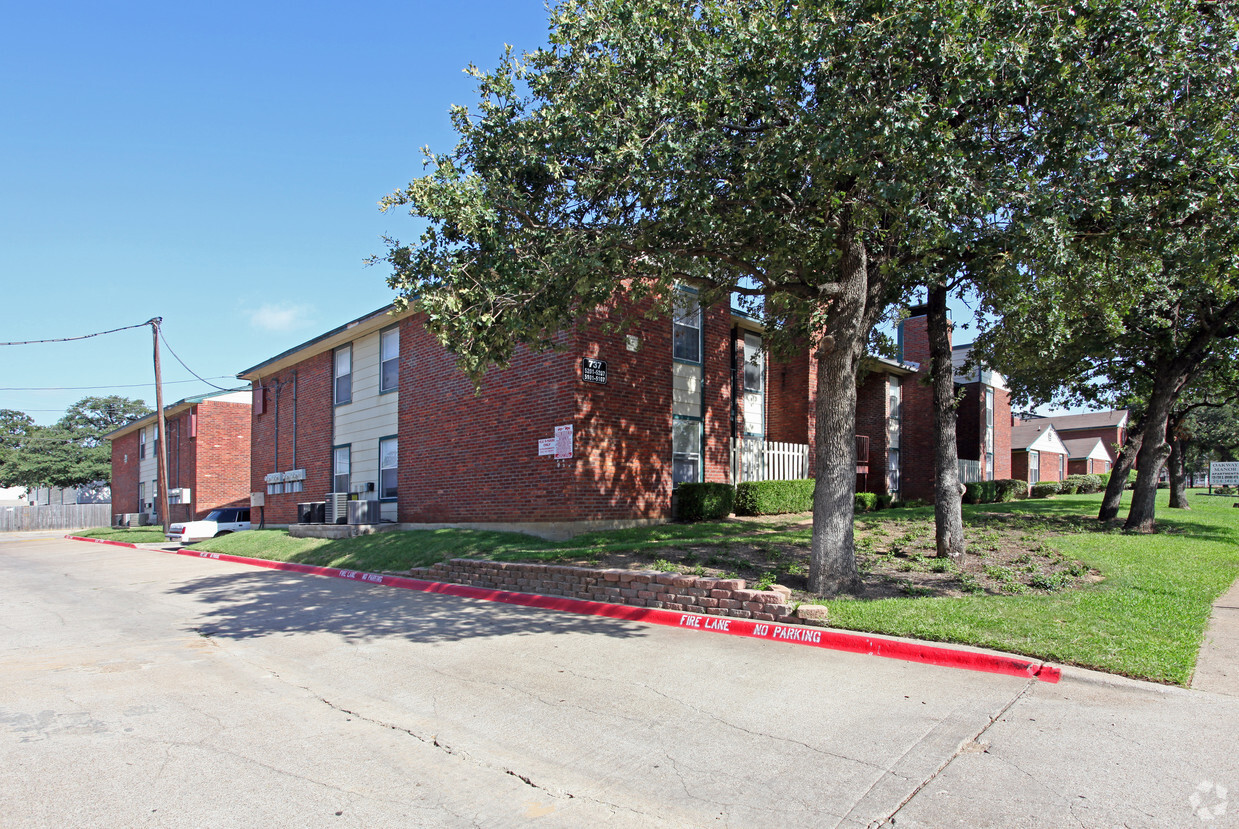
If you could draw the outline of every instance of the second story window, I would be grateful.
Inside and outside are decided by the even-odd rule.
[[[336,405],[340,405],[351,402],[351,344],[337,349],[334,353],[334,391],[333,400]]]
[[[333,457],[333,492],[348,492],[350,485],[350,446],[343,446],[334,448]]]
[[[701,336],[702,318],[700,305],[695,294],[681,291],[677,293],[673,321],[673,357],[677,360],[697,363],[701,363]]]
[[[140,459],[145,459],[146,455],[147,435],[146,431],[144,428],[139,431],[139,450],[138,455]]]
[[[399,338],[399,328],[392,328],[381,332],[380,337],[380,392],[394,391],[398,388]]]

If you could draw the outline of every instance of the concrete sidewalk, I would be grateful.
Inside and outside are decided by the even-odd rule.
[[[1239,579],[1215,602],[1191,684],[1193,689],[1239,697]]]

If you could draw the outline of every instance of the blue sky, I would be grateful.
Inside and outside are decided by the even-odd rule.
[[[546,12],[541,0],[372,3],[8,3],[0,45],[0,275],[4,301],[0,342],[76,336],[162,317],[166,341],[193,371],[206,378],[224,378],[391,300],[384,268],[364,266],[365,257],[383,251],[382,235],[413,238],[418,228],[407,214],[380,215],[377,200],[421,173],[421,146],[447,151],[455,144],[447,108],[475,101],[473,82],[461,72],[468,63],[495,66],[507,42],[526,50],[546,41]],[[20,409],[47,424],[83,396],[114,393],[154,401],[148,327],[74,343],[0,348],[0,408]],[[164,352],[165,403],[210,390],[184,370]]]
[[[422,173],[421,146],[445,152],[456,143],[447,114],[451,104],[474,104],[474,82],[461,71],[471,62],[492,68],[508,45],[530,50],[546,42],[546,12],[541,0],[459,0],[455,2],[279,3],[9,3],[0,40],[0,276],[4,302],[0,342],[73,337],[162,317],[166,342],[192,371],[222,386],[235,386],[235,373],[392,300],[385,268],[364,266],[365,257],[382,252],[384,234],[411,241],[420,229],[406,213],[380,214],[378,200]],[[0,348],[0,407],[24,410],[41,423],[52,423],[74,402],[88,395],[120,394],[154,403],[150,329],[141,328],[78,342]],[[164,404],[211,390],[164,352]]]

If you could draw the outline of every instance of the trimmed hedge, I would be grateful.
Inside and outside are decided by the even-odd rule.
[[[725,518],[732,512],[736,494],[736,488],[727,483],[682,483],[676,489],[676,519],[684,521],[698,521]]]
[[[1061,488],[1059,482],[1055,481],[1046,481],[1033,484],[1031,488],[1031,498],[1041,498],[1050,497],[1059,493]]]
[[[1084,474],[1070,475],[1065,479],[1064,483],[1074,485],[1076,492],[1087,494],[1099,492],[1104,490],[1110,474],[1106,473],[1105,475],[1093,474]]]
[[[867,492],[857,492],[855,495],[855,512],[867,512],[877,509],[877,504],[878,494]]]
[[[1000,479],[996,480],[968,483],[965,488],[964,501],[970,504],[977,504],[1003,502],[1008,502],[1028,496],[1028,484],[1024,481],[1012,479]]]
[[[797,479],[790,480],[752,481],[739,483],[735,488],[735,497],[734,508],[737,515],[765,515],[804,512],[812,511],[815,479]]]
[[[891,507],[893,500],[893,496],[889,494],[878,494],[876,501],[876,509],[881,510]]]

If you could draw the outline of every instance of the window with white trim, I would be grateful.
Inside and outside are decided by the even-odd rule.
[[[985,391],[985,480],[994,480],[995,474],[994,466],[995,452],[995,432],[994,428],[995,418],[995,394],[992,388],[987,387]]]
[[[334,374],[333,397],[334,404],[339,405],[351,402],[351,344],[334,350]]]
[[[702,318],[701,307],[696,295],[685,291],[677,291],[673,321],[673,359],[689,362],[700,363],[702,350],[701,340]]]
[[[348,492],[350,484],[350,470],[351,450],[350,446],[336,447],[333,451],[333,492]]]
[[[1028,450],[1028,479],[1030,483],[1036,483],[1040,481],[1040,455],[1038,451],[1034,450]]]
[[[702,425],[700,421],[676,418],[672,424],[672,444],[673,456],[672,460],[673,486],[688,482],[699,482],[701,478],[701,465]]]
[[[139,454],[138,452],[139,459],[145,459],[146,455],[147,439],[147,432],[145,428],[139,429]]]
[[[379,443],[379,499],[396,499],[398,495],[398,441],[396,437],[381,439]]]
[[[399,375],[399,328],[390,328],[380,333],[380,393],[392,391],[398,389]]]

